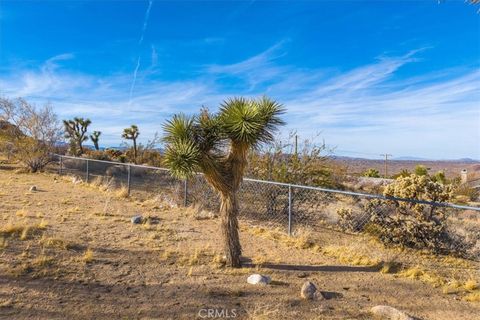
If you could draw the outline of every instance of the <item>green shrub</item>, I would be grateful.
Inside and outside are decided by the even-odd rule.
[[[380,178],[380,176],[379,171],[373,168],[369,168],[363,175],[365,177]]]
[[[430,169],[423,165],[417,165],[414,170],[415,175],[419,176],[423,176],[428,175],[428,169]]]

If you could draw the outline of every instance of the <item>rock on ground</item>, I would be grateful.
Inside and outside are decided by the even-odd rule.
[[[271,282],[271,278],[267,276],[265,276],[258,274],[252,274],[247,278],[247,282],[250,284],[255,284],[253,285],[260,284],[265,285],[270,283]]]
[[[321,296],[319,291],[318,293],[316,287],[312,282],[308,281],[306,281],[303,285],[301,289],[301,296],[303,299],[312,300],[319,296]]]
[[[34,192],[37,191],[37,187],[34,185],[32,186],[31,186],[29,190],[30,192]]]
[[[383,305],[379,305],[374,307],[370,310],[375,319],[382,320],[414,320],[416,319],[403,312],[395,308],[388,306]]]
[[[133,216],[131,219],[131,223],[134,224],[140,224],[142,221],[142,216],[140,215],[135,215],[137,216]]]

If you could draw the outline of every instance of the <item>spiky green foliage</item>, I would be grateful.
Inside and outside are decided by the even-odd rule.
[[[278,103],[266,97],[257,100],[241,98],[233,98],[222,102],[219,113],[213,114],[204,109],[198,115],[190,117],[182,114],[176,115],[164,125],[164,140],[167,145],[165,159],[166,166],[171,169],[173,174],[183,178],[191,176],[195,171],[204,171],[208,168],[214,168],[221,171],[226,165],[228,146],[233,146],[247,148],[256,147],[260,144],[272,141],[276,127],[283,124],[280,116],[284,111],[283,107]]]
[[[83,146],[83,142],[87,141],[88,139],[87,133],[88,127],[91,123],[91,119],[85,119],[80,117],[76,117],[71,120],[63,120],[64,127],[65,131],[65,138],[70,139],[70,153],[78,156],[79,155],[83,154],[84,151]]]

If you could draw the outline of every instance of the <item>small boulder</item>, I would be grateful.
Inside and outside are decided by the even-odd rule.
[[[247,279],[247,283],[256,285],[258,284],[262,285],[266,285],[270,283],[271,282],[271,278],[267,276],[265,276],[258,274],[251,274]]]
[[[322,295],[318,292],[316,287],[312,282],[308,281],[306,281],[303,285],[301,289],[301,297],[304,299],[308,300],[312,300]]]
[[[134,224],[140,224],[142,221],[142,216],[140,215],[135,215],[137,216],[133,216],[131,219],[131,223]]]
[[[388,306],[383,305],[379,305],[374,307],[370,310],[371,313],[374,317],[374,319],[383,320],[414,320],[416,319],[403,312],[395,308]]]
[[[32,192],[36,192],[38,190],[36,186],[34,185],[30,187],[29,191]]]

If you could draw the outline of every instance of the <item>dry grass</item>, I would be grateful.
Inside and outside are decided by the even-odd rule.
[[[64,240],[57,238],[51,237],[47,237],[44,235],[43,235],[39,242],[43,247],[45,247],[61,249],[65,250],[69,248],[69,244],[67,244]]]
[[[247,315],[249,320],[267,320],[281,318],[279,306],[265,305],[256,305],[251,308],[252,309],[247,309]]]
[[[8,299],[6,300],[0,300],[0,309],[3,308],[7,308],[12,306],[13,305],[13,301],[12,299]]]
[[[480,291],[475,291],[477,292],[470,293],[466,295],[463,299],[464,300],[470,302],[475,302],[480,303]]]
[[[115,195],[119,198],[128,198],[129,194],[128,188],[124,186],[123,186],[116,190]]]
[[[82,261],[85,263],[90,263],[94,261],[94,253],[89,247],[84,253],[83,258],[82,256]]]
[[[465,282],[464,287],[467,291],[473,291],[479,288],[478,282],[477,281],[473,279],[470,279]]]
[[[363,266],[374,266],[378,265],[382,262],[375,258],[370,257],[352,249],[344,246],[327,246],[322,251],[325,255],[337,258],[341,262],[354,265]]]
[[[433,285],[433,287],[439,287],[443,286],[448,282],[445,278],[438,275],[432,272],[429,272],[425,270],[418,266],[410,268],[404,270],[399,273],[400,276],[411,279],[420,280],[426,283]]]
[[[16,211],[15,215],[18,217],[25,217],[29,214],[28,213],[25,209],[21,209],[17,211]]]
[[[0,249],[4,249],[8,247],[8,241],[5,237],[1,236],[0,237]]]
[[[32,264],[35,266],[40,267],[44,267],[52,264],[54,259],[43,254],[41,254],[36,258],[34,259]]]

